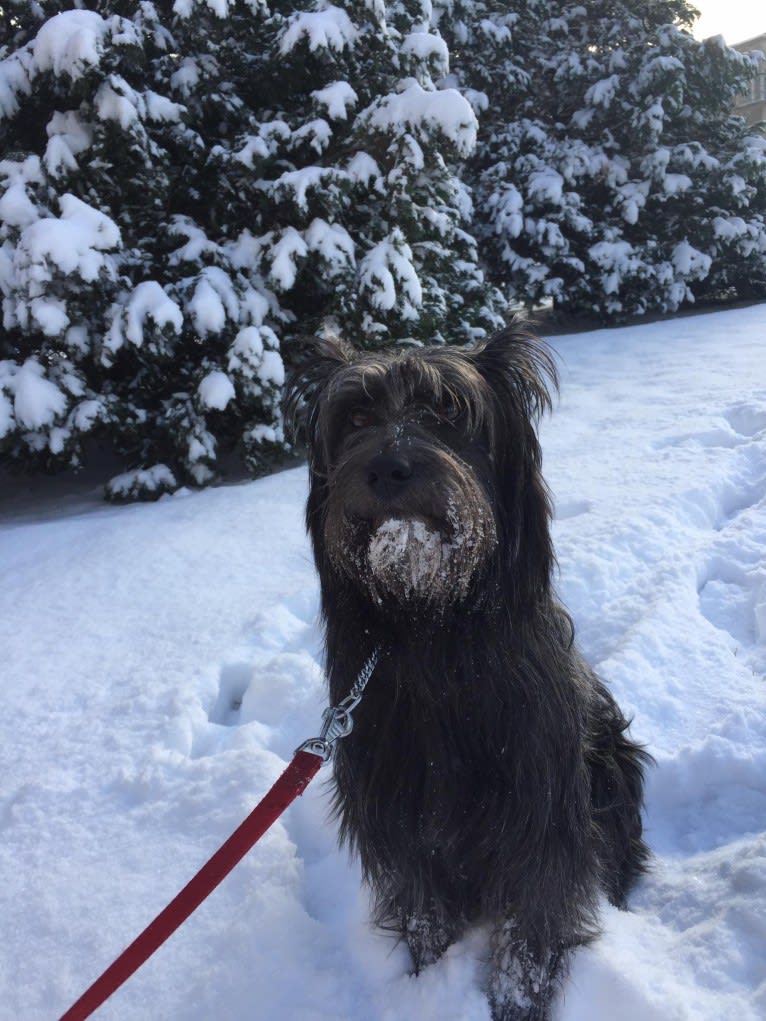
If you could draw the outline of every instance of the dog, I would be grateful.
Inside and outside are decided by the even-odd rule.
[[[341,702],[373,648],[383,650],[349,735],[334,748],[334,803],[342,842],[359,856],[378,924],[407,940],[415,974],[433,962],[473,924],[490,926],[488,995],[493,1021],[545,1021],[572,950],[596,938],[600,895],[624,908],[626,893],[648,866],[649,852],[642,838],[643,771],[650,756],[626,734],[630,722],[575,648],[573,624],[552,590],[551,501],[542,472],[536,425],[559,385],[551,351],[518,321],[473,349],[441,346],[361,353],[338,339],[323,339],[288,381],[285,415],[305,435],[311,475],[306,517],[319,577],[331,702]]]

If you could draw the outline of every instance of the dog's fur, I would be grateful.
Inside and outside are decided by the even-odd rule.
[[[311,463],[307,519],[320,579],[331,701],[344,699],[361,665],[377,644],[385,650],[355,717],[354,732],[335,747],[335,802],[342,840],[360,856],[365,878],[373,892],[377,921],[407,939],[416,972],[433,961],[473,922],[492,925],[489,995],[493,1018],[504,1021],[543,1021],[570,950],[596,936],[599,893],[622,907],[627,889],[646,868],[648,851],[640,836],[644,753],[626,734],[628,724],[612,697],[574,648],[572,623],[552,592],[551,504],[541,473],[541,453],[535,427],[556,383],[555,364],[542,343],[516,324],[473,350],[440,347],[360,354],[339,341],[322,341],[289,383],[286,416],[303,423]]]

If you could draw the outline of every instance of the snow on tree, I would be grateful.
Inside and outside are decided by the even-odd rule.
[[[0,31],[0,285],[4,325],[0,340],[0,456],[45,467],[80,464],[89,438],[106,440],[131,468],[109,487],[113,499],[160,494],[186,482],[205,484],[220,470],[222,456],[234,448],[256,474],[286,452],[278,404],[286,364],[297,337],[332,326],[363,346],[400,342],[465,340],[498,326],[505,302],[479,270],[476,243],[467,230],[472,202],[455,169],[474,146],[477,125],[473,109],[455,89],[433,84],[447,73],[447,47],[431,26],[427,0],[264,4],[257,0],[182,0],[129,4],[110,0],[72,5],[43,0],[3,4]]]
[[[652,311],[670,312],[699,298],[766,295],[766,141],[729,113],[735,94],[744,91],[753,71],[752,57],[726,48],[721,38],[699,43],[687,32],[696,12],[683,0],[594,0],[588,4],[534,0],[510,6],[490,0],[444,0],[437,5],[438,23],[452,51],[452,82],[469,96],[480,114],[480,139],[467,178],[476,190],[477,229],[495,281],[508,287],[516,299],[532,304],[551,298],[561,309],[615,318]]]
[[[264,195],[278,212],[273,229],[254,244],[253,253],[293,321],[310,333],[331,321],[360,346],[373,347],[386,343],[463,341],[498,326],[505,303],[498,292],[487,285],[479,268],[475,241],[465,230],[472,213],[470,196],[456,173],[456,164],[469,155],[475,143],[477,123],[472,108],[454,88],[437,90],[433,81],[447,73],[447,52],[444,42],[430,27],[431,7],[427,0],[358,3],[342,0],[337,4],[272,4],[276,33],[268,68],[281,67],[280,82],[290,82],[275,93],[269,129],[281,124],[271,167],[259,170]]]

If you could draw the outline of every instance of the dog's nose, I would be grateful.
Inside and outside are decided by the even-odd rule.
[[[390,494],[405,488],[413,474],[411,462],[400,453],[381,453],[372,458],[367,467],[367,483],[379,494]]]

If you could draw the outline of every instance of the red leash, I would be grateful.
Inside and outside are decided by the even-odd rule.
[[[58,1021],[85,1021],[163,944],[221,882],[282,813],[304,790],[330,755],[335,741],[350,733],[353,725],[352,713],[361,700],[365,687],[375,668],[380,652],[379,646],[373,652],[360,670],[348,696],[341,702],[324,710],[321,736],[307,741],[297,749],[291,762],[259,804],[193,878],[66,1012]]]
[[[154,953],[220,883],[296,797],[301,794],[323,764],[322,756],[299,749],[291,762],[259,804],[194,877],[88,989],[59,1021],[84,1021]]]

